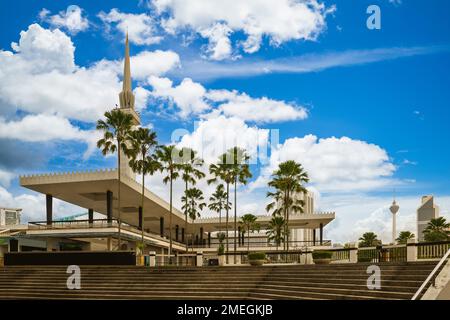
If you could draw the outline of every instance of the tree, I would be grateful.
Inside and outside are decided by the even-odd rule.
[[[228,150],[225,156],[227,163],[230,167],[231,179],[234,186],[234,262],[236,265],[237,259],[237,242],[238,238],[237,231],[237,187],[238,183],[245,185],[252,176],[248,163],[248,161],[250,158],[247,154],[245,150],[237,147],[235,147]]]
[[[220,231],[217,235],[217,239],[219,240],[219,244],[218,253],[219,255],[223,255],[224,251],[224,247],[223,242],[224,241],[226,236],[225,237],[225,233],[221,232]]]
[[[103,132],[103,138],[97,141],[97,146],[101,151],[103,155],[112,154],[117,152],[118,158],[118,248],[120,251],[121,245],[121,160],[121,151],[127,150],[126,141],[129,134],[132,129],[133,123],[133,119],[131,115],[123,112],[119,109],[115,109],[109,112],[104,112],[105,120],[98,120],[96,127],[99,130]]]
[[[191,188],[185,191],[185,195],[182,197],[182,201],[184,204],[181,209],[185,210],[188,214],[189,218],[193,221],[201,216],[201,212],[207,204],[204,202],[203,192],[197,188]]]
[[[145,176],[148,174],[153,175],[156,171],[160,170],[160,165],[155,156],[155,149],[157,145],[156,133],[147,128],[139,128],[133,131],[129,134],[126,152],[130,159],[129,164],[133,171],[142,175],[141,204],[141,208],[142,212],[140,224],[141,226],[141,237],[142,245],[144,245],[144,216],[145,180]]]
[[[171,257],[172,249],[172,226],[173,204],[173,182],[179,178],[180,163],[177,161],[180,154],[180,150],[179,150],[173,145],[166,146],[164,145],[159,147],[156,151],[156,156],[161,166],[159,171],[164,172],[167,174],[163,179],[164,184],[169,184],[169,192],[170,196],[169,207],[169,252],[168,250],[169,257]]]
[[[260,230],[260,226],[257,222],[257,218],[255,215],[251,214],[246,214],[241,217],[240,225],[241,223],[244,233],[247,233],[247,248],[249,252],[250,240],[250,233],[255,231],[259,231]]]
[[[416,238],[415,237],[415,235],[409,231],[401,231],[397,239],[395,240],[399,243],[397,244],[406,244],[408,240]]]
[[[221,231],[221,214],[223,209],[227,210],[231,209],[231,203],[227,202],[228,196],[227,192],[225,192],[224,186],[223,184],[219,184],[216,188],[215,192],[213,193],[209,199],[210,203],[209,202],[208,208],[213,211],[219,213],[219,231]]]
[[[185,194],[182,198],[182,202],[183,204],[182,208],[188,215],[192,222],[197,218],[201,217],[201,212],[207,204],[203,201],[204,199],[202,191],[196,188],[189,188],[191,189],[185,190]]]
[[[230,204],[229,197],[229,188],[230,184],[234,181],[233,178],[231,165],[227,164],[226,158],[226,154],[224,154],[219,157],[217,164],[211,164],[209,167],[209,173],[214,177],[208,180],[208,184],[215,183],[219,180],[223,181],[226,186],[226,203]],[[226,244],[226,252],[229,252],[229,210],[231,209],[230,205],[225,207],[226,213],[225,238]],[[226,263],[228,264],[230,256],[226,255]]]
[[[427,226],[424,230],[423,232],[425,241],[429,242],[433,242],[446,241],[450,239],[450,223],[447,223],[445,218],[443,217],[438,217],[440,218],[431,219]]]
[[[195,151],[189,148],[183,148],[181,152],[182,158],[182,162],[180,167],[182,174],[182,179],[185,183],[185,196],[190,184],[194,185],[197,183],[197,179],[201,179],[205,177],[205,174],[197,168],[202,166],[203,160],[197,157]],[[188,213],[185,209],[185,232],[187,232],[187,225]],[[185,242],[186,246],[186,252],[188,249],[188,241],[186,236]]]
[[[269,242],[272,241],[277,245],[277,251],[280,245],[282,241],[283,243],[285,239],[284,231],[285,233],[285,219],[280,215],[274,215],[270,221],[269,224],[268,229],[266,232]]]
[[[372,247],[376,246],[381,245],[381,241],[377,239],[377,235],[375,233],[371,232],[366,232],[359,238],[360,242],[359,243],[359,247]]]
[[[289,250],[289,218],[291,212],[298,213],[304,212],[304,201],[298,198],[298,194],[306,194],[307,191],[304,184],[309,182],[308,174],[304,170],[300,163],[290,160],[280,164],[277,170],[272,173],[272,180],[268,182],[269,187],[274,188],[275,192],[268,192],[266,197],[270,197],[275,200],[266,207],[267,212],[273,210],[273,214],[282,214],[285,220],[284,230],[286,250]]]

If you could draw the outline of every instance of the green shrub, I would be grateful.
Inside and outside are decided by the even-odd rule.
[[[223,244],[220,244],[218,250],[218,255],[223,255],[225,250],[225,249]]]
[[[266,256],[267,255],[263,252],[253,252],[248,254],[248,259],[251,260],[265,260]]]
[[[313,259],[331,259],[333,254],[331,251],[313,251],[312,253]]]

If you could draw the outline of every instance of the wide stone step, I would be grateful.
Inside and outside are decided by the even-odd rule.
[[[107,296],[112,297],[112,299],[120,298],[125,299],[132,299],[136,297],[147,298],[172,297],[179,299],[192,297],[194,299],[210,299],[214,297],[219,299],[224,298],[237,298],[242,299],[248,296],[248,291],[237,290],[217,291],[213,292],[209,291],[189,290],[182,291],[178,290],[155,291],[143,292],[138,292],[131,290],[126,290],[111,292],[107,292],[100,290],[87,290],[83,289],[79,290],[60,290],[52,288],[31,290],[27,289],[15,288],[13,289],[5,289],[0,292],[0,300],[4,297],[19,296],[25,296],[46,297],[46,299],[53,299],[53,297],[67,298],[80,297],[99,298]]]
[[[362,289],[350,288],[352,289],[344,288],[316,287],[306,286],[299,286],[287,288],[285,287],[277,287],[279,288],[272,287],[268,288],[261,286],[252,291],[253,292],[277,293],[282,294],[289,296],[296,296],[301,295],[306,292],[309,293],[334,294],[341,296],[363,296],[379,298],[390,299],[408,299],[412,297],[414,293],[408,292],[402,292],[374,290],[370,290],[366,288]]]
[[[246,266],[226,267],[160,267],[156,268],[128,266],[81,266],[81,290],[67,290],[66,283],[69,276],[66,272],[66,266],[10,266],[0,269],[0,299],[168,299],[312,299],[410,299],[434,267],[435,262],[423,263],[411,264],[400,263],[392,264],[379,264],[381,271],[381,290],[369,290],[366,283],[369,276],[366,272],[368,264],[350,264],[250,267]]]
[[[102,275],[103,276],[87,275],[82,272],[81,276],[83,280],[91,280],[89,279],[108,281],[122,280],[134,282],[135,281],[142,281],[144,280],[157,282],[162,281],[182,281],[187,280],[191,282],[196,281],[226,281],[261,280],[264,278],[275,281],[299,281],[307,279],[314,282],[321,281],[366,281],[369,275],[327,275],[319,274],[295,276],[291,276],[263,275],[259,276],[251,275],[241,277],[230,275],[219,277],[182,277],[160,276],[152,277],[148,276],[142,277],[137,277],[129,276],[123,277],[115,275],[108,276]],[[70,276],[67,274],[56,274],[48,276],[44,276],[37,274],[29,274],[29,275],[2,277],[0,277],[0,281],[20,282],[26,280],[37,280],[58,281],[58,280],[65,281]],[[428,275],[412,275],[398,274],[386,275],[382,274],[381,276],[382,280],[393,281],[401,280],[406,281],[423,281]]]
[[[147,284],[139,283],[95,283],[83,281],[81,285],[83,290],[99,290],[114,291],[133,290],[139,292],[162,291],[175,289],[182,290],[190,290],[194,289],[202,291],[205,290],[218,290],[222,289],[231,291],[238,290],[250,290],[257,287],[257,288],[288,290],[298,290],[298,288],[326,288],[352,290],[367,290],[367,286],[362,284],[354,285],[342,283],[343,284],[315,283],[302,282],[296,283],[265,283],[261,285],[255,282],[241,283],[230,284],[216,283],[173,283],[169,284],[165,283],[151,283]],[[44,289],[49,287],[67,290],[65,282],[57,283],[35,283],[27,282],[22,283],[18,286],[5,285],[0,282],[0,289],[27,289],[31,290]],[[417,287],[407,287],[388,285],[382,284],[380,291],[385,292],[395,292],[414,293]]]
[[[43,299],[47,300],[66,299],[71,299],[83,300],[87,299],[92,300],[98,299],[105,300],[143,300],[148,299],[155,300],[153,299],[162,300],[199,300],[197,299],[206,300],[241,300],[248,299],[247,296],[227,294],[228,295],[210,294],[204,296],[193,293],[192,294],[176,295],[167,294],[163,295],[159,294],[150,295],[150,294],[145,295],[139,294],[129,295],[115,294],[111,294],[103,292],[91,294],[91,293],[76,294],[58,293],[49,293],[45,291],[40,292],[11,292],[7,294],[0,293],[0,300],[34,299],[33,300]]]
[[[345,295],[340,295],[328,293],[322,293],[304,292],[295,296],[289,294],[279,293],[272,292],[272,293],[257,292],[253,292],[249,295],[249,299],[268,299],[273,300],[271,299],[284,300],[385,300],[377,297],[366,296],[350,295],[343,296]],[[388,300],[402,300],[400,299],[392,299],[392,298]]]
[[[229,279],[225,282],[220,279],[205,279],[201,281],[192,281],[192,279],[185,279],[181,280],[171,279],[150,279],[144,278],[136,280],[137,279],[123,279],[125,278],[111,280],[94,278],[82,278],[82,283],[97,284],[112,284],[117,285],[133,283],[139,283],[145,285],[155,285],[159,284],[168,285],[186,285],[203,284],[208,285],[226,284],[254,283],[262,279],[253,279],[249,278],[240,280],[234,279]],[[356,279],[348,280],[338,278],[324,281],[324,279],[297,278],[289,281],[269,279],[264,279],[264,283],[271,284],[284,284],[311,283],[313,286],[321,283],[334,284],[361,285],[365,285],[367,279],[355,280]],[[16,279],[0,279],[0,285],[6,285],[26,283],[34,284],[38,285],[43,284],[66,283],[67,277],[55,279],[44,279],[36,277],[38,278]],[[390,280],[382,279],[381,281],[382,285],[389,286],[415,287],[421,284],[424,281],[418,280],[414,281],[408,280]]]

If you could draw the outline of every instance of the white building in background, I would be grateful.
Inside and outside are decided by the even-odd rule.
[[[290,240],[298,243],[300,247],[302,242],[306,242],[313,241],[313,229],[291,229]],[[298,198],[304,201],[304,208],[303,206],[304,212],[302,213],[291,213],[291,216],[294,216],[304,214],[314,214],[314,197],[313,193],[309,192],[306,194],[298,194]]]
[[[12,226],[13,225],[18,225],[20,224],[21,214],[22,209],[16,208],[0,208],[0,227]]]
[[[417,236],[419,241],[424,241],[424,237],[423,232],[430,220],[434,219],[439,217],[439,208],[434,202],[434,198],[432,195],[422,196],[422,202],[420,206],[417,210]]]

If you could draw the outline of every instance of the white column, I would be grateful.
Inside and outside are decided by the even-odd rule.
[[[150,251],[149,254],[149,266],[151,267],[155,267],[156,265],[156,252],[154,251]]]
[[[202,267],[203,265],[203,253],[202,251],[198,251],[196,254],[196,266],[198,267]]]
[[[396,215],[394,212],[392,222],[392,244],[395,244],[396,242],[396,233],[397,235],[396,228]]]
[[[349,253],[349,257],[350,263],[357,263],[358,261],[358,249],[356,248],[351,248]]]
[[[407,240],[407,262],[416,261],[417,261],[417,247],[416,240],[414,239],[411,239]]]

